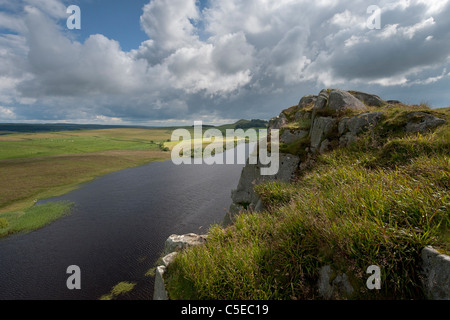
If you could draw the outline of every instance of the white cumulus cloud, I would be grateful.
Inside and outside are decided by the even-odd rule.
[[[274,116],[282,109],[297,102],[302,95],[319,92],[322,87],[336,87],[372,91],[388,99],[396,91],[398,99],[426,94],[433,98],[421,98],[440,105],[445,104],[448,76],[450,49],[450,4],[448,0],[432,2],[420,0],[378,1],[381,12],[381,30],[371,30],[365,25],[368,17],[367,8],[374,3],[361,0],[318,1],[296,0],[209,0],[204,7],[197,0],[151,0],[142,9],[140,23],[148,38],[137,48],[128,52],[122,50],[119,42],[100,34],[94,34],[82,41],[74,40],[62,26],[67,16],[66,3],[60,0],[0,0],[0,95],[1,115],[23,120],[90,119],[94,121],[152,121],[157,122],[196,119],[268,118]]]

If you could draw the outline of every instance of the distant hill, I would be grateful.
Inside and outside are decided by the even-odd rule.
[[[242,119],[232,124],[229,124],[216,127],[221,130],[232,129],[240,129],[259,128],[267,128],[268,126],[268,121],[257,119],[255,119],[249,120]]]
[[[79,124],[68,124],[64,123],[50,124],[32,124],[10,123],[0,123],[0,135],[16,133],[27,133],[50,132],[68,131],[89,130],[104,129],[127,128],[145,128],[141,126],[130,126],[108,125]]]
[[[47,124],[34,124],[12,123],[0,123],[0,135],[19,133],[29,133],[52,132],[68,131],[89,130],[107,129],[128,128],[151,128],[172,129],[176,129],[180,127],[161,127],[139,126],[109,125],[81,124],[69,124],[65,123]],[[204,124],[202,128],[217,128],[222,131],[228,129],[237,129],[260,128],[267,128],[268,124],[268,121],[256,119],[250,120],[246,120],[242,119],[232,124],[228,124],[216,127],[211,125]]]

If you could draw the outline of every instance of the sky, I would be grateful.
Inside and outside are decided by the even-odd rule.
[[[397,100],[412,104],[426,103],[435,108],[450,107],[450,0],[351,1],[347,0],[126,0],[0,0],[0,122],[50,123],[55,122],[161,126],[174,125],[191,125],[196,121],[212,124],[222,124],[241,119],[270,119],[289,107],[297,104],[305,94],[318,94],[323,88],[335,88],[373,93],[386,100]],[[66,13],[70,4],[80,7],[80,30],[68,28],[66,23],[72,12]],[[379,16],[367,9],[372,5],[379,7]]]

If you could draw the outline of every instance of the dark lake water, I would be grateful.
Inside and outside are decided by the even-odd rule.
[[[118,299],[152,299],[154,279],[144,274],[153,267],[163,249],[165,240],[172,234],[205,233],[211,224],[221,223],[231,203],[231,190],[237,186],[243,165],[186,165],[176,166],[170,161],[153,163],[109,174],[93,181],[64,196],[52,199],[50,201],[68,200],[76,203],[71,215],[64,217],[45,227],[27,234],[19,234],[0,240],[0,300],[24,299],[45,300],[97,299],[108,293],[114,285],[124,281],[137,283],[134,289]],[[67,278],[66,269],[73,264],[81,268],[81,290],[69,290],[66,285]]]

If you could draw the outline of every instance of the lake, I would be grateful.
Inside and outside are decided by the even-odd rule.
[[[154,278],[145,275],[149,269],[153,268],[163,249],[165,240],[172,234],[206,233],[210,225],[221,223],[231,203],[231,190],[237,187],[243,165],[186,165],[176,166],[170,161],[153,163],[112,173],[97,179],[61,197],[45,200],[50,201],[68,200],[75,203],[72,213],[43,228],[26,234],[18,234],[0,240],[0,300],[93,300],[109,293],[112,287],[122,281],[138,283],[132,291],[117,298],[135,300],[152,299]],[[69,290],[65,284],[69,275],[65,272],[70,265],[78,265],[81,270],[81,290]]]

